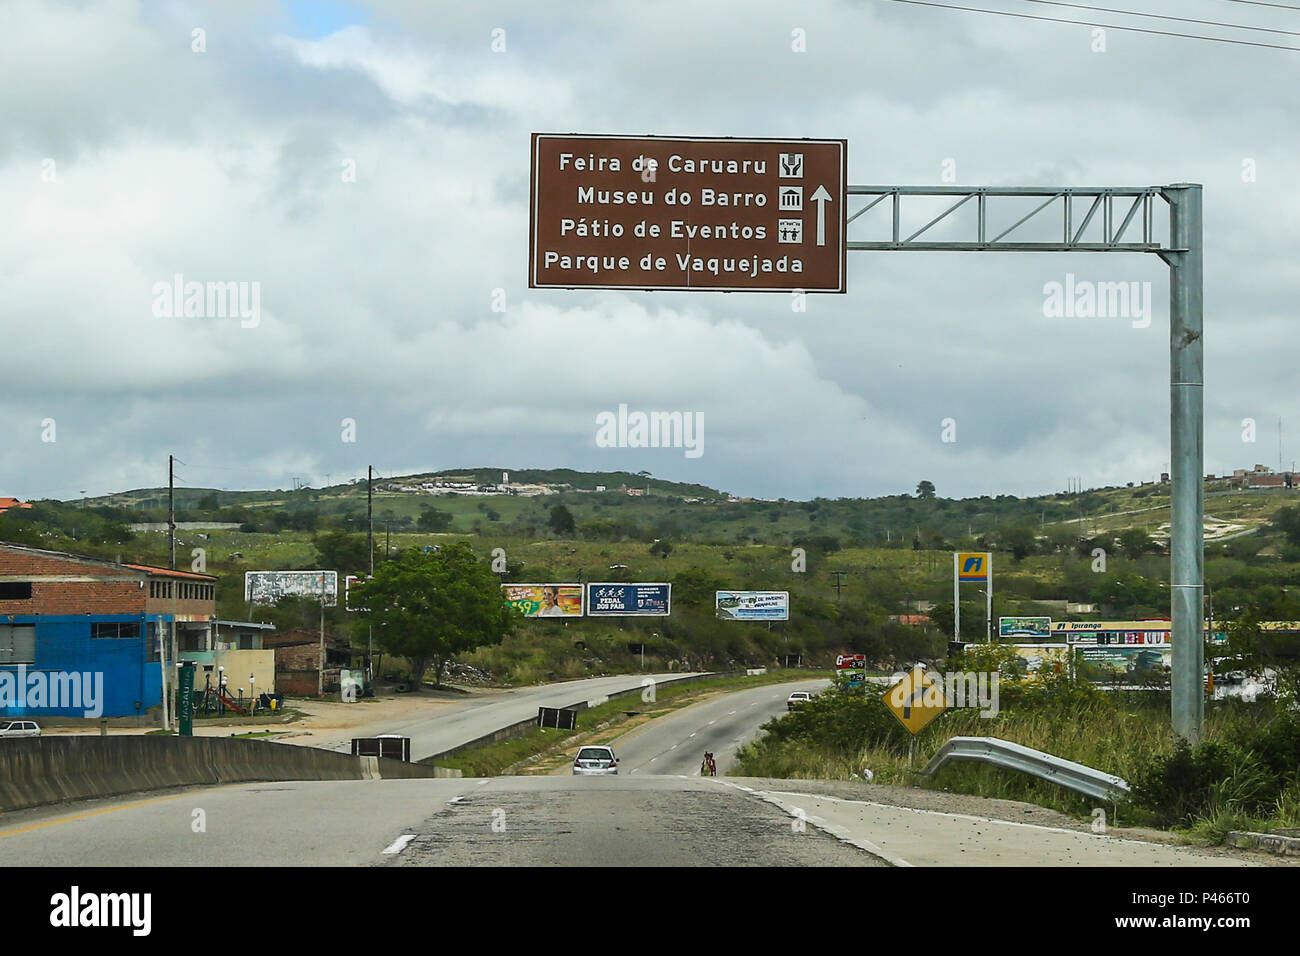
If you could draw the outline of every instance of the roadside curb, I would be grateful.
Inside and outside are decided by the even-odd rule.
[[[1230,831],[1225,838],[1225,844],[1236,848],[1262,851],[1281,856],[1300,856],[1300,836],[1292,836],[1280,833],[1241,831]]]

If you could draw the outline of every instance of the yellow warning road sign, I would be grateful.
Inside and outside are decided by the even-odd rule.
[[[916,735],[947,708],[943,683],[929,676],[923,668],[916,667],[882,696],[884,703],[910,733]]]

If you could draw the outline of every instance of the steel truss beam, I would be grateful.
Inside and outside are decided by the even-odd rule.
[[[864,205],[846,217],[846,228],[883,203],[891,215],[888,239],[846,241],[851,251],[1145,252],[1157,254],[1170,266],[1171,521],[1171,630],[1173,666],[1171,677],[1171,721],[1174,734],[1194,744],[1201,739],[1204,712],[1203,581],[1203,250],[1202,185],[1178,184],[1160,187],[1095,187],[848,186],[848,195],[865,197]],[[900,225],[904,198],[948,196],[955,201],[919,228],[904,236]],[[928,238],[927,233],[973,199],[976,204],[975,235],[956,240]],[[988,207],[998,199],[1041,199],[1032,210],[989,238]],[[1053,205],[1059,205],[1060,231],[1058,241],[1032,241],[1007,238],[1027,222],[1046,220]],[[1167,242],[1162,244],[1152,231],[1155,199],[1162,199],[1170,206]],[[1101,219],[1101,241],[1082,239],[1098,215]]]
[[[848,186],[848,195],[865,197],[865,203],[846,218],[850,225],[883,203],[890,213],[889,239],[847,240],[847,249],[859,251],[908,250],[930,251],[1039,251],[1150,252],[1183,251],[1164,248],[1154,236],[1152,225],[1156,198],[1163,198],[1163,187],[977,187],[955,186]],[[904,236],[901,226],[905,198],[951,196],[955,201],[920,228]],[[988,211],[998,198],[1041,198],[1036,208],[990,238]],[[975,234],[963,240],[932,239],[925,234],[974,198],[976,207]],[[1006,237],[1030,220],[1041,222],[1053,215],[1060,216],[1060,241],[1029,241]],[[1084,233],[1100,213],[1102,241],[1084,241]]]

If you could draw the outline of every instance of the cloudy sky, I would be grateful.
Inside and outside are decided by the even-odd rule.
[[[1168,463],[1167,267],[1153,254],[849,253],[848,294],[812,296],[801,314],[784,294],[531,290],[527,287],[530,132],[847,138],[851,184],[1102,185],[1205,184],[1206,471],[1279,462],[1278,419],[1285,463],[1300,458],[1295,302],[1300,271],[1300,53],[972,13],[882,0],[587,2],[190,2],[8,0],[0,57],[0,495],[68,498],[164,483],[169,452],[185,485],[239,489],[343,479],[470,466],[624,469],[766,497],[896,495],[929,478],[943,495],[1028,494],[1154,478]],[[1222,0],[1097,0],[1094,4],[1293,31],[1295,36],[1130,18],[1020,0],[944,0],[958,5],[1300,46],[1300,12]],[[703,414],[704,451],[597,447],[596,415],[619,407]],[[1151,283],[1151,319],[1045,316],[1045,284],[1073,281]],[[159,316],[156,285],[184,279],[258,284],[259,318]],[[1256,442],[1242,441],[1245,418],[1256,421]]]

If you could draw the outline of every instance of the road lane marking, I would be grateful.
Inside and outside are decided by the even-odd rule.
[[[913,864],[884,850],[871,841],[864,838],[855,836],[845,828],[832,824],[820,817],[808,815],[803,810],[776,797],[769,792],[754,790],[723,780],[715,781],[733,789],[744,790],[765,801],[776,806],[788,815],[805,821],[841,840],[883,860],[893,866],[904,868],[913,868]],[[815,795],[799,794],[785,794],[793,796],[806,796],[818,799]]]
[[[183,795],[164,797],[112,807],[97,810],[4,831],[0,831],[0,837],[16,835],[57,825],[61,823],[78,821],[105,814],[193,796],[193,794],[181,794]]]
[[[403,851],[410,842],[415,838],[415,834],[405,834],[396,839],[396,840],[382,851],[382,854],[387,855],[397,854]]]
[[[735,710],[728,712],[728,716],[736,714],[738,712]]]

